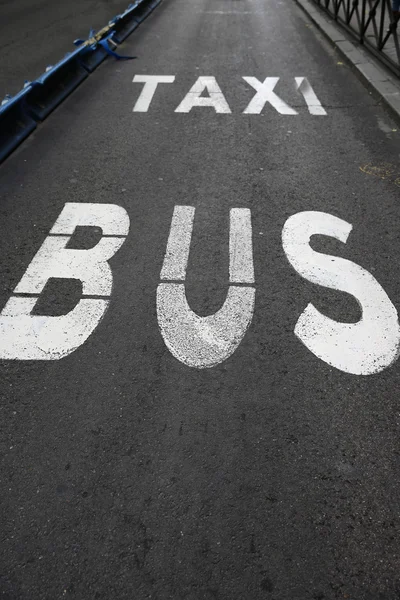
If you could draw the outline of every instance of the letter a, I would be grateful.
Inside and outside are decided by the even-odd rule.
[[[31,262],[0,315],[0,359],[37,360],[56,360],[68,355],[84,343],[100,322],[108,306],[112,288],[112,274],[108,261],[122,245],[129,230],[129,217],[123,208],[114,204],[66,203],[50,233]],[[83,296],[101,296],[101,298],[82,298],[70,312],[61,316],[40,316],[31,314],[49,278],[61,278],[81,280]],[[92,249],[68,249],[67,245],[77,226],[96,226],[101,228],[104,236]]]
[[[175,112],[180,113],[189,113],[193,107],[213,107],[216,113],[231,113],[230,108],[214,76],[209,76],[207,77],[199,77],[193,86],[176,109]],[[209,94],[208,97],[200,95],[206,90]]]
[[[191,310],[187,302],[184,283],[171,283],[185,280],[190,247],[195,209],[189,206],[175,206],[170,233],[160,278],[171,282],[159,284],[157,292],[157,313],[159,326],[166,345],[175,358],[190,367],[203,368],[212,367],[222,362],[232,355],[242,340],[251,322],[254,310],[255,290],[251,285],[230,285],[225,302],[221,309],[214,314],[206,317],[200,317]],[[250,209],[236,208],[230,210],[230,229],[229,246],[230,260],[229,271],[231,284],[254,284],[251,217]]]

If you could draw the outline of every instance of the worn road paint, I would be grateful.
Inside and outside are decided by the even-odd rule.
[[[66,203],[50,232],[50,235],[72,235],[78,226],[87,227],[91,226],[101,228],[103,236],[121,236],[125,237],[129,234],[130,221],[129,217],[125,209],[115,204],[87,203]]]
[[[213,315],[201,318],[191,310],[187,302],[184,283],[160,283],[157,290],[157,318],[165,344],[175,357],[187,366],[199,368],[210,368],[222,362],[232,355],[242,340],[251,322],[254,310],[255,298],[255,287],[230,285],[223,307]],[[249,209],[231,209],[230,216],[229,257],[230,283],[254,283],[251,218]],[[193,225],[194,207],[175,207],[163,266],[160,279],[185,279],[189,251]]]
[[[162,280],[177,281],[184,281],[185,279],[188,260],[194,220],[195,208],[188,206],[175,206],[170,231],[168,242],[162,269],[160,276]]]
[[[70,354],[85,342],[100,322],[106,312],[109,301],[104,299],[82,299],[72,311],[65,315],[56,317],[40,316],[34,316],[30,314],[39,299],[32,297],[23,297],[11,296],[0,315],[0,359],[19,360],[58,360]]]
[[[230,278],[230,283],[245,283],[254,284],[253,252],[252,243],[251,213],[250,209],[242,208],[235,208],[230,210],[230,237],[229,242],[230,262],[229,266]]]
[[[133,79],[133,83],[143,83],[145,84],[139,97],[133,109],[133,112],[147,112],[157,88],[159,83],[173,83],[175,80],[175,76],[168,76],[146,75],[135,75]]]
[[[327,115],[326,110],[322,107],[321,103],[316,95],[307,78],[303,77],[295,77],[297,89],[303,96],[307,104],[310,114],[318,116],[323,116]]]
[[[12,296],[0,314],[0,359],[36,360],[56,360],[68,355],[84,343],[102,319],[108,306],[112,288],[112,274],[108,261],[123,244],[129,231],[129,216],[122,207],[111,204],[86,204],[67,203],[43,244],[29,265],[22,278],[14,290],[14,294],[26,294],[31,297]],[[31,313],[49,278],[61,278],[81,280],[83,296],[102,296],[102,298],[82,298],[70,312],[62,316],[38,316]],[[80,250],[66,248],[76,226],[96,226],[102,229],[103,236],[93,248]]]
[[[175,110],[176,113],[188,113],[195,107],[213,107],[216,113],[231,114],[231,109],[214,76],[200,76]],[[280,78],[276,77],[267,77],[262,83],[256,77],[242,77],[257,92],[243,112],[245,114],[260,114],[267,103],[274,107],[278,113],[285,115],[298,115],[297,111],[290,107],[283,99],[278,96],[274,90]],[[171,83],[175,82],[175,76],[135,75],[133,79],[133,83],[141,83],[145,84],[132,112],[147,112],[156,91],[159,83]],[[327,114],[306,77],[295,77],[296,90],[304,96],[310,115],[322,116]],[[202,96],[203,92],[208,92],[208,96]]]
[[[316,252],[309,245],[311,235],[327,235],[345,243],[352,229],[352,224],[326,213],[309,211],[293,215],[285,223],[282,234],[283,248],[290,263],[301,276],[313,283],[351,294],[357,301],[362,311],[361,321],[353,324],[337,322],[323,315],[310,303],[299,317],[294,330],[295,334],[311,352],[327,363],[345,372],[357,375],[367,375],[380,372],[392,364],[400,353],[400,329],[397,312],[385,291],[370,273],[358,265],[348,260]]]
[[[28,267],[21,280],[14,290],[15,294],[24,294],[39,295],[43,290],[47,282],[51,278],[79,279],[82,283],[82,291],[84,295],[109,296],[112,288],[112,275],[110,267],[107,261],[114,255],[124,242],[124,238],[118,237],[103,237],[94,248],[87,250],[76,250],[66,248],[71,236],[55,236],[49,235],[45,240]]]
[[[298,113],[293,109],[273,91],[280,78],[278,77],[268,77],[261,83],[256,77],[242,77],[246,82],[255,89],[257,93],[254,96],[244,111],[244,114],[260,114],[267,102],[276,109],[278,113],[286,115],[297,115]]]
[[[67,203],[0,314],[0,359],[41,360],[56,360],[68,355],[86,341],[104,316],[112,290],[112,274],[108,261],[122,245],[129,231],[129,217],[122,207],[110,204],[83,204]],[[312,211],[295,214],[287,220],[282,232],[282,245],[288,260],[301,276],[313,283],[350,294],[358,301],[363,317],[356,323],[342,323],[333,320],[319,312],[312,304],[308,304],[296,323],[294,333],[310,351],[323,361],[342,371],[357,375],[368,375],[382,371],[398,358],[400,351],[400,328],[397,311],[384,290],[369,272],[349,260],[316,252],[309,246],[312,235],[326,235],[346,243],[353,225],[326,213]],[[157,296],[157,318],[164,341],[173,355],[187,366],[199,368],[212,367],[222,362],[236,350],[252,321],[255,299],[251,215],[249,208],[233,208],[230,212],[229,243],[229,288],[223,307],[213,315],[201,318],[191,310],[186,300],[185,281],[194,221],[195,209],[189,206],[175,206],[174,211]],[[49,278],[62,278],[80,280],[83,297],[70,312],[62,316],[43,316],[31,314]],[[93,248],[82,250],[68,248],[68,243],[77,226],[95,226],[102,229],[102,237]]]
[[[159,324],[164,341],[173,356],[189,367],[202,368],[210,368],[222,362],[232,355],[241,342],[251,322],[254,310],[255,296],[255,289],[251,287],[242,287],[230,286],[223,307],[213,315],[205,317],[200,317],[191,310],[187,302],[184,284],[168,283],[160,283],[157,290],[157,314]]]
[[[211,76],[203,76],[198,78],[193,86],[176,109],[175,112],[180,113],[189,113],[193,107],[213,107],[216,113],[231,113],[230,108],[215,78]],[[207,97],[202,97],[201,94],[205,91],[210,95]]]

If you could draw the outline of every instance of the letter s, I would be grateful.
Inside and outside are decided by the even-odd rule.
[[[400,330],[397,311],[383,289],[370,273],[358,265],[348,260],[315,252],[309,245],[311,236],[317,234],[330,236],[345,243],[352,229],[352,224],[326,213],[309,211],[293,215],[286,221],[282,233],[283,248],[290,263],[301,276],[313,283],[351,294],[357,301],[362,311],[362,319],[354,324],[337,322],[323,315],[310,302],[299,318],[295,327],[294,333],[312,353],[327,363],[344,372],[359,375],[367,375],[380,372],[392,364],[399,356]]]

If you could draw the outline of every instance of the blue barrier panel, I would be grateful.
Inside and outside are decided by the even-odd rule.
[[[128,9],[123,13],[115,18],[113,28],[115,32],[113,39],[118,43],[120,43],[128,37],[139,25],[139,21],[135,17],[135,12],[136,8],[140,5],[143,0],[138,0],[134,3],[129,5]]]
[[[135,17],[139,22],[140,23],[153,11],[155,7],[159,4],[160,0],[145,0],[141,2],[141,3],[135,11]]]
[[[91,46],[85,46],[78,55],[78,59],[81,65],[90,73],[91,73],[104,61],[108,54],[106,50],[102,46],[95,44]]]
[[[52,110],[54,110],[81,82],[88,77],[88,72],[82,65],[79,60],[80,49],[68,54],[67,56],[53,67],[49,68],[46,73],[33,82],[31,89],[26,98],[28,108],[32,116],[37,120],[44,120]]]
[[[0,162],[4,160],[36,127],[36,122],[28,113],[26,109],[26,97],[30,90],[30,85],[20,91],[17,95],[3,103],[0,107]]]
[[[125,22],[116,24],[116,32],[112,38],[118,43],[122,42],[139,26],[139,22],[133,15],[127,20],[123,21]]]
[[[126,39],[138,26],[154,9],[162,0],[141,0],[130,6],[128,10],[117,18],[114,25],[115,32],[113,39],[118,43],[120,43]]]

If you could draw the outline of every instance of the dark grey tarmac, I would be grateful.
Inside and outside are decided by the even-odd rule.
[[[294,2],[274,0],[165,0],[122,47],[139,59],[122,63],[108,60],[0,167],[0,303],[3,307],[66,202],[116,203],[127,209],[131,222],[129,237],[111,262],[114,280],[110,309],[86,344],[64,359],[46,362],[1,361],[0,446],[1,450],[0,597],[9,600],[146,600],[397,600],[400,596],[400,363],[369,377],[346,374],[317,359],[294,335],[295,322],[310,301],[332,319],[353,322],[361,317],[353,297],[308,283],[289,265],[281,245],[281,231],[287,217],[304,210],[325,211],[354,225],[346,245],[320,235],[313,242],[314,249],[348,258],[373,273],[395,305],[400,308],[400,151],[398,126],[355,77]],[[173,209],[178,204],[197,207],[186,289],[190,307],[201,315],[214,313],[224,302],[228,284],[228,217],[230,207],[250,207],[253,221],[256,299],[253,322],[233,356],[213,369],[188,368],[169,353],[158,329],[155,300]],[[233,114],[216,114],[212,108],[195,108],[188,115],[173,112],[200,74],[216,77]],[[267,105],[260,116],[241,114],[255,92],[241,77],[281,77],[276,90],[300,115],[285,117]],[[132,112],[143,85],[131,82],[135,74],[176,75],[175,84],[160,84],[147,114]],[[79,300],[79,290],[65,282],[43,293],[42,310],[62,312]],[[328,114],[324,117],[312,116],[295,90],[293,77],[307,76]],[[90,244],[84,234],[79,244]]]

